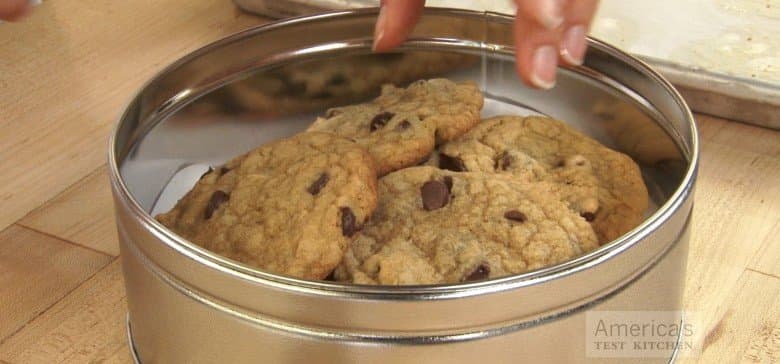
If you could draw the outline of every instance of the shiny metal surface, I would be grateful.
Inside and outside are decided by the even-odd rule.
[[[131,358],[135,364],[140,364],[140,360],[135,349],[135,346],[132,334],[132,329],[130,325],[129,314],[126,319],[126,332],[128,343],[129,343],[128,348],[130,352]]]
[[[368,340],[340,338],[333,346],[327,333],[321,333],[320,345],[310,345],[314,335],[289,335],[289,330],[278,333],[273,328],[245,317],[253,327],[246,329],[243,324],[223,328],[220,310],[209,310],[208,304],[201,306],[198,299],[157,284],[154,280],[133,283],[150,287],[161,288],[163,292],[152,292],[153,297],[165,297],[166,304],[180,305],[181,311],[170,321],[191,320],[187,315],[198,314],[197,324],[212,322],[201,330],[237,330],[215,340],[217,345],[230,341],[225,347],[245,347],[259,350],[243,350],[230,356],[230,362],[301,363],[403,363],[412,362],[435,363],[467,363],[471,362],[510,363],[522,362],[545,363],[603,363],[604,358],[588,358],[584,356],[584,340],[578,340],[577,333],[584,332],[586,310],[593,308],[604,310],[623,309],[677,310],[682,303],[682,285],[668,279],[668,275],[684,276],[688,234],[687,228],[680,242],[641,277],[630,283],[627,288],[581,307],[543,321],[532,321],[509,327],[499,336],[452,346],[435,345],[432,350],[427,350],[418,342],[402,342],[395,340],[385,345]],[[160,331],[151,342],[142,342],[133,337],[128,319],[128,338],[135,363],[176,362],[185,358],[191,362],[217,363],[224,362],[225,353],[209,345],[207,350],[199,351],[189,345],[193,337],[180,335],[182,328],[161,324]],[[677,353],[676,349],[666,358],[629,358],[622,361],[632,363],[672,363]],[[155,348],[154,355],[147,355],[151,360],[141,361],[135,350],[136,344]],[[196,352],[184,356],[160,348],[172,346]],[[155,312],[155,302],[146,302],[144,309]],[[639,297],[646,298],[652,297],[649,302],[637,304]],[[364,353],[362,348],[368,346],[374,354]],[[427,340],[424,344],[434,345]]]
[[[369,55],[375,9],[325,14],[284,21],[242,32],[201,49],[169,66],[145,86],[124,111],[110,144],[109,159],[130,316],[137,353],[144,363],[201,362],[404,362],[409,361],[458,363],[490,358],[495,362],[600,362],[584,353],[584,314],[590,310],[679,311],[687,246],[687,231],[698,160],[698,142],[691,114],[672,87],[643,63],[594,40],[584,66],[559,70],[559,86],[545,93],[523,87],[513,74],[510,19],[500,15],[441,9],[428,10],[408,42],[395,55]],[[628,153],[640,163],[654,203],[644,223],[614,242],[572,261],[525,274],[488,281],[457,285],[396,287],[360,286],[302,280],[261,272],[220,257],[179,238],[156,222],[149,213],[173,176],[188,165],[219,163],[261,143],[298,132],[318,113],[331,106],[370,97],[383,82],[401,83],[436,75],[477,80],[486,95],[485,116],[503,113],[542,113],[562,119],[604,143]],[[648,358],[647,362],[668,362],[671,352],[664,360]]]

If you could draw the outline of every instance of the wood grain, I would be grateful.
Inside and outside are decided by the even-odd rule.
[[[84,363],[97,362],[108,357],[116,357],[116,362],[128,362],[130,358],[126,341],[124,320],[126,313],[126,300],[122,277],[120,259],[115,259],[112,263],[26,326],[10,339],[0,345],[0,359],[13,363]]]
[[[17,225],[12,225],[0,233],[0,296],[0,342],[1,342],[51,306],[104,266],[111,260],[109,256],[81,248],[61,240],[35,232]]]
[[[0,288],[0,364],[105,362],[131,363],[124,339],[125,297],[118,260],[99,252],[118,255],[112,210],[105,171],[106,138],[116,117],[133,92],[157,70],[203,44],[266,20],[238,12],[228,0],[195,0],[184,2],[171,0],[120,2],[104,0],[46,1],[24,23],[0,25],[0,171]],[[777,363],[779,353],[780,243],[780,132],[704,116],[697,115],[702,145],[701,166],[696,193],[684,309],[692,312],[703,349],[702,356],[685,359],[684,363]]]
[[[776,159],[780,156],[780,131],[748,125],[704,115],[695,115],[699,126],[700,136],[707,142],[706,144],[714,143],[731,147],[747,152],[756,153],[765,158]],[[777,174],[771,174],[767,175],[759,175],[762,179],[773,180],[780,178]]]
[[[18,224],[40,231],[63,238],[81,245],[115,256],[119,256],[119,251],[110,185],[105,165],[104,165],[53,199],[20,220]]]
[[[704,346],[701,357],[687,358],[682,363],[739,362],[771,363],[770,357],[780,352],[776,347],[772,349],[772,334],[777,347],[778,315],[770,308],[776,305],[780,282],[775,273],[778,262],[778,217],[780,213],[780,191],[777,183],[780,179],[780,132],[745,125],[704,116],[697,116],[702,146],[700,173],[695,199],[694,222],[689,259],[684,309],[692,313],[697,334],[702,336],[695,338]]]
[[[780,287],[776,278],[746,269],[740,277],[733,291],[733,295],[719,305],[710,319],[714,321],[713,325],[705,330],[700,330],[699,334],[703,335],[703,350],[699,357],[687,358],[681,363],[739,363],[776,363],[780,361],[780,306],[776,303],[780,302]]]
[[[778,217],[777,221],[772,229],[767,234],[758,250],[748,265],[748,268],[758,272],[780,278],[780,215],[774,215]]]
[[[133,362],[129,347],[126,345],[121,346],[123,347],[118,347],[113,353],[100,362],[102,363],[107,364],[132,364]]]
[[[771,232],[780,215],[780,186],[777,182],[780,171],[780,157],[777,153],[780,140],[780,132],[699,116],[702,144],[700,172],[695,198],[694,219],[687,277],[685,309],[697,311],[702,317],[714,317],[719,307],[716,303],[726,301],[736,293],[739,279],[751,261],[764,266],[756,257],[757,251],[765,250],[777,253],[778,248],[776,235]],[[734,135],[750,135],[751,143],[738,142]],[[707,327],[712,327],[715,322],[706,322]]]
[[[208,42],[265,21],[259,18],[237,12],[229,1],[194,1],[156,0],[130,1],[85,0],[81,1],[44,1],[25,22],[0,25],[0,130],[0,199],[5,211],[0,216],[0,230],[16,221],[104,163],[109,130],[132,93],[155,72],[171,61]]]

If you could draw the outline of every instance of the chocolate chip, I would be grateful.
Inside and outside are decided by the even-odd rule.
[[[341,85],[346,84],[347,80],[347,78],[342,74],[335,74],[329,78],[326,82],[328,85],[337,86]]]
[[[385,126],[390,119],[394,116],[394,113],[388,112],[382,112],[373,117],[370,124],[370,131],[372,132],[377,130]]]
[[[447,188],[450,193],[451,193],[453,184],[453,178],[450,176],[445,176],[443,179],[443,181]]]
[[[490,273],[490,267],[486,263],[482,263],[471,273],[463,281],[473,281],[482,280],[488,278]]]
[[[315,195],[319,193],[329,180],[329,175],[326,173],[322,173],[307,189],[307,190],[311,195]]]
[[[522,223],[523,222],[527,221],[527,216],[523,213],[517,210],[512,210],[505,212],[504,216],[506,219]]]
[[[586,221],[591,222],[594,220],[595,220],[595,214],[591,212],[583,212],[579,215],[582,216]]]
[[[331,118],[335,116],[340,115],[342,112],[342,110],[337,108],[333,108],[326,111],[325,117],[327,118]]]
[[[206,206],[204,213],[204,219],[210,219],[215,211],[218,209],[221,204],[228,201],[230,197],[228,193],[220,190],[216,190],[212,195],[209,201]]]
[[[340,207],[341,214],[342,228],[342,234],[347,237],[353,236],[359,229],[356,223],[356,218],[352,211],[349,207]]]
[[[204,178],[207,175],[213,172],[215,170],[211,167],[209,167],[207,171],[203,173],[199,179],[199,180]]]
[[[496,159],[494,168],[497,170],[507,170],[511,164],[512,162],[512,157],[506,152],[504,152]]]
[[[223,166],[220,169],[220,176],[224,175],[233,169]]]
[[[466,171],[466,168],[464,164],[463,160],[457,157],[452,157],[445,154],[440,154],[439,163],[439,168],[453,171],[457,172]]]
[[[396,130],[399,131],[403,131],[411,127],[411,123],[407,120],[403,120],[396,126]]]
[[[335,275],[335,271],[336,270],[332,271],[331,272],[328,276],[323,279],[326,281],[336,281]]]
[[[427,181],[421,188],[421,193],[423,205],[423,208],[428,211],[435,210],[446,206],[449,201],[449,190],[447,186],[444,182],[436,181]]]

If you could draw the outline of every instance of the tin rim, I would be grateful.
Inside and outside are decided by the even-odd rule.
[[[262,25],[239,32],[208,44],[180,58],[154,75],[130,98],[115,124],[108,143],[109,176],[115,194],[150,233],[176,252],[214,270],[254,283],[293,292],[329,296],[347,296],[412,300],[446,299],[473,296],[506,291],[539,284],[578,273],[608,261],[629,249],[668,221],[686,201],[692,192],[696,179],[700,149],[697,130],[692,113],[680,94],[666,79],[644,62],[594,38],[588,38],[589,47],[597,48],[625,64],[648,76],[670,96],[683,115],[690,134],[690,144],[688,148],[682,148],[688,164],[685,174],[676,190],[653,214],[629,232],[589,253],[559,264],[524,273],[478,282],[454,284],[407,286],[380,286],[348,284],[300,279],[261,271],[215,254],[180,237],[155,220],[131,195],[120,174],[116,150],[117,137],[128,115],[129,106],[140,97],[150,84],[181,64],[217,48],[246,37],[294,24],[326,20],[330,18],[373,15],[379,13],[376,7],[342,11],[336,11],[287,19]],[[426,8],[426,14],[454,14],[462,16],[483,18],[488,14],[493,20],[512,21],[511,17],[498,13],[442,8]],[[513,53],[513,47],[504,47],[500,50],[483,48],[484,51]]]

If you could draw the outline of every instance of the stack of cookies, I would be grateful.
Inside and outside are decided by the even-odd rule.
[[[638,166],[627,156],[606,147],[557,120],[541,117],[502,116],[479,120],[484,98],[475,83],[433,79],[414,82],[405,89],[385,85],[380,96],[366,103],[330,109],[303,133],[262,146],[206,173],[172,210],[156,217],[160,222],[181,236],[219,254],[266,271],[307,279],[322,279],[361,284],[403,285],[460,283],[516,274],[559,263],[583,254],[626,233],[640,222],[649,200]]]

